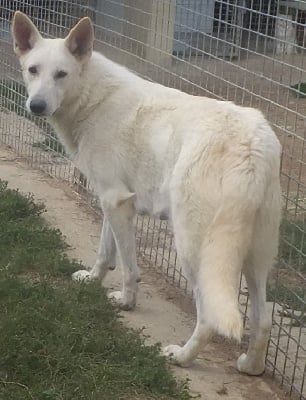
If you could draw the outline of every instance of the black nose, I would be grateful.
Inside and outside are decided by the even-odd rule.
[[[46,103],[44,100],[32,100],[30,103],[30,110],[35,114],[43,114],[46,109],[47,104]]]

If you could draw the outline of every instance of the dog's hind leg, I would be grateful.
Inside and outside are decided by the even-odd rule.
[[[104,218],[101,235],[96,263],[90,271],[82,270],[75,272],[72,276],[73,280],[83,281],[87,281],[99,279],[103,279],[111,266],[115,265],[116,253],[116,246],[112,231],[108,220],[105,215]]]
[[[200,290],[195,290],[194,293],[196,302],[197,314],[197,321],[195,329],[191,337],[183,347],[176,345],[170,345],[166,346],[163,350],[163,354],[168,358],[171,363],[179,365],[183,367],[187,367],[197,356],[200,350],[209,342],[212,332],[211,328],[205,319],[205,316],[203,308],[203,301],[202,294]]]
[[[263,373],[265,369],[265,361],[266,353],[271,327],[272,311],[268,306],[266,299],[266,284],[268,268],[267,264],[259,265],[255,265],[250,261],[244,271],[244,274],[247,282],[251,305],[251,313],[250,317],[251,333],[250,341],[247,353],[240,356],[237,363],[237,367],[239,371],[252,375],[259,375]]]
[[[111,227],[108,220],[106,216],[104,216],[102,229],[101,236],[99,244],[98,253],[96,261],[91,271],[92,276],[102,279],[104,278],[108,270],[111,269],[111,270],[115,269],[116,263],[116,245]]]
[[[251,335],[247,353],[240,356],[237,365],[239,371],[252,375],[259,375],[264,372],[266,354],[269,338],[272,320],[272,312],[271,308],[266,301],[266,285],[268,272],[272,267],[278,251],[278,245],[279,227],[281,215],[280,192],[278,183],[276,187],[270,186],[266,201],[268,206],[263,207],[257,215],[250,252],[246,260],[244,268],[244,273],[247,283],[251,305],[250,320]]]
[[[207,344],[212,332],[216,332],[227,337],[231,337],[239,341],[241,338],[243,325],[241,316],[238,307],[238,292],[239,274],[242,268],[242,262],[235,247],[230,241],[234,238],[229,236],[226,241],[213,239],[211,243],[207,245],[202,253],[202,259],[198,270],[194,277],[195,286],[194,291],[196,297],[197,315],[197,322],[195,330],[191,337],[183,347],[169,345],[164,350],[164,354],[169,357],[172,362],[182,366],[186,366],[196,357],[199,352]]]
[[[200,226],[198,234],[192,234],[191,229],[176,229],[178,239],[177,243],[178,253],[184,266],[192,268],[191,271],[197,308],[197,322],[195,330],[188,342],[182,347],[170,345],[164,349],[164,354],[169,357],[172,362],[183,366],[187,365],[193,360],[208,341],[212,331],[240,341],[243,328],[242,320],[238,305],[238,295],[239,279],[246,253],[249,247],[252,226],[253,212],[247,215],[239,215],[231,209],[224,207],[219,210],[204,233]],[[181,234],[186,231],[184,240]],[[202,243],[196,247],[194,243]]]

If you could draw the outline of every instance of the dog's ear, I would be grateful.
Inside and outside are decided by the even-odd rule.
[[[19,11],[16,11],[13,18],[12,27],[12,33],[13,37],[14,49],[15,53],[19,56],[21,56],[25,54],[33,48],[38,41],[42,39],[42,37],[36,27],[30,19],[23,13]]]
[[[93,26],[91,21],[89,17],[85,17],[81,19],[69,33],[65,40],[66,45],[70,52],[75,56],[77,60],[83,62],[89,59],[91,55],[93,48],[94,35]]]

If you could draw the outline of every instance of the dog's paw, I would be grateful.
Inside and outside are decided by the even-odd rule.
[[[120,291],[114,291],[109,293],[108,294],[108,298],[112,300],[117,303],[120,303],[122,300],[122,292]]]
[[[131,296],[131,298],[129,298],[120,291],[113,291],[115,292],[111,292],[108,294],[108,298],[114,301],[119,307],[121,309],[125,311],[129,311],[134,309],[136,305],[136,295]]]
[[[257,376],[263,374],[265,370],[265,365],[264,361],[260,362],[258,360],[254,362],[254,360],[250,360],[250,356],[249,358],[246,353],[242,353],[238,359],[237,364],[237,368],[239,372],[251,375]]]
[[[165,347],[164,347],[162,352],[165,357],[169,360],[169,362],[175,365],[178,365],[182,367],[186,367],[190,365],[190,361],[187,361],[184,350],[181,346],[175,345],[169,345]]]
[[[91,274],[90,271],[84,270],[80,270],[75,272],[72,274],[72,280],[82,282],[88,282],[96,279],[96,277]]]

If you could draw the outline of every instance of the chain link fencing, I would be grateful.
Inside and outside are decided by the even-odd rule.
[[[284,206],[279,259],[270,276],[267,296],[273,307],[273,326],[267,356],[268,370],[276,376],[293,398],[305,399],[306,321],[305,307],[306,301],[305,222],[306,200],[305,124],[306,106],[306,59],[305,52],[306,30],[306,1],[248,0],[86,0],[82,1],[46,0],[0,0],[0,141],[11,148],[34,168],[40,169],[85,193],[91,202],[96,201],[93,192],[85,177],[72,164],[51,128],[45,121],[31,117],[24,109],[26,94],[17,60],[13,53],[10,29],[13,12],[18,9],[28,14],[46,37],[63,36],[80,17],[87,15],[93,19],[96,34],[95,49],[146,78],[194,94],[232,101],[241,105],[255,107],[263,111],[273,127],[283,146],[281,172]],[[167,221],[138,216],[136,229],[139,260],[162,273],[188,296],[192,294],[177,260],[172,233]],[[248,293],[242,278],[239,300],[245,318],[248,313]]]

